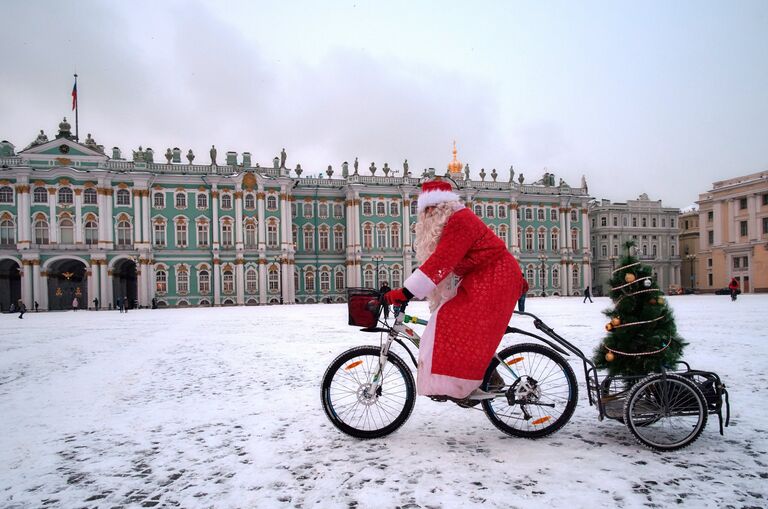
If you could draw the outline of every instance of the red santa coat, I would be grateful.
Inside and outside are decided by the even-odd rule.
[[[518,299],[522,292],[523,278],[518,263],[508,251],[503,241],[497,236],[469,209],[463,208],[452,214],[446,223],[435,251],[405,282],[404,286],[417,297],[423,298],[430,294],[442,280],[453,273],[461,279],[455,296],[441,305],[433,314],[422,337],[419,350],[418,393],[424,395],[446,395],[457,398],[465,397],[481,384],[485,372],[500,342]]]

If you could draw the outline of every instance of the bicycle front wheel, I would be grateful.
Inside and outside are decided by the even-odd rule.
[[[381,348],[373,346],[363,346],[348,350],[335,359],[327,369],[322,381],[321,398],[324,410],[333,425],[343,432],[357,438],[365,439],[378,438],[390,434],[404,424],[412,412],[415,402],[415,384],[410,370],[403,360],[393,352],[389,352],[384,370],[380,370],[380,360]],[[378,388],[374,394],[371,390],[378,374],[379,378]]]
[[[558,430],[568,422],[574,412],[578,396],[578,387],[573,370],[563,357],[549,348],[536,344],[518,344],[505,349],[495,355],[484,377],[482,388],[487,391],[494,392],[505,391],[505,396],[482,401],[483,408],[490,421],[499,429],[509,435],[526,438],[539,438],[550,434]],[[500,383],[503,378],[503,389]]]
[[[654,374],[638,382],[630,391],[624,406],[624,420],[630,431],[639,442],[652,449],[660,451],[671,451],[685,447],[697,439],[706,425],[708,414],[705,397],[696,385],[686,378],[673,374]]]

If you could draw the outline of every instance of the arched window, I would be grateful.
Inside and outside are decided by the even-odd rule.
[[[220,199],[221,208],[224,209],[231,209],[232,207],[232,195],[231,195],[227,193],[221,195],[221,201]]]
[[[495,207],[492,205],[487,205],[486,208],[486,217],[489,218],[494,218],[495,216]]]
[[[386,203],[383,201],[377,201],[376,206],[376,212],[378,216],[382,216],[386,215]]]
[[[552,286],[556,288],[560,287],[560,272],[559,267],[556,266],[552,268]]]
[[[530,221],[532,221],[533,217],[532,207],[526,207],[524,217],[525,215],[525,220]]]
[[[364,201],[362,207],[362,211],[363,215],[368,216],[372,215],[372,205],[370,201]]]
[[[377,249],[386,249],[387,245],[386,240],[387,242],[387,230],[386,225],[382,224],[377,226]]]
[[[314,229],[310,226],[305,226],[303,229],[303,245],[305,251],[314,251]]]
[[[577,229],[572,229],[571,232],[571,247],[573,250],[577,250],[578,248],[579,232]]]
[[[256,225],[252,223],[246,223],[244,229],[244,238],[245,248],[257,248],[257,232]]]
[[[43,219],[38,219],[35,223],[35,240],[36,244],[49,244],[49,226],[47,221]]]
[[[571,218],[572,219],[570,219],[572,223],[578,222],[578,214],[576,210],[571,210],[570,214]]]
[[[400,249],[400,228],[399,224],[395,223],[390,226],[390,247],[393,249]]]
[[[333,233],[334,239],[334,251],[340,252],[344,250],[344,229],[340,226],[336,226]]]
[[[392,201],[389,206],[390,210],[390,215],[394,217],[400,216],[399,215],[399,205],[396,201]]]
[[[208,221],[204,220],[197,223],[197,243],[198,247],[203,247],[208,246],[209,242],[209,226]]]
[[[533,249],[533,228],[530,227],[526,229],[525,236],[525,247],[526,251],[532,251]]]
[[[198,289],[200,294],[205,295],[210,294],[210,275],[209,271],[204,269],[198,272]]]
[[[296,203],[292,201],[291,206],[291,214],[292,218],[296,218],[298,214],[298,207]]]
[[[15,244],[15,226],[14,221],[9,219],[5,219],[0,222],[0,245],[6,246],[10,246]]]
[[[529,265],[526,269],[526,274],[525,276],[526,280],[531,282],[535,281],[535,271],[533,267],[534,266]]]
[[[73,203],[73,193],[71,188],[67,187],[61,187],[58,192],[58,203],[64,205],[69,205]]]
[[[33,194],[33,202],[36,204],[44,204],[48,202],[48,190],[44,187],[35,187]]]
[[[164,208],[165,206],[165,196],[163,192],[155,192],[153,195],[153,206],[156,208]]]
[[[187,196],[185,192],[177,192],[175,195],[175,207],[180,209],[184,209],[187,208]]]
[[[253,193],[249,193],[245,195],[244,202],[245,208],[250,210],[255,208],[255,201]]]
[[[341,291],[345,289],[345,275],[343,270],[336,270],[335,275],[335,280],[334,282],[336,291]]]
[[[207,209],[208,207],[208,198],[207,194],[201,192],[197,194],[197,208],[200,209]]]
[[[221,243],[222,247],[232,248],[234,244],[233,241],[233,231],[232,224],[228,222],[223,222],[221,226]]]
[[[319,250],[325,252],[329,251],[329,241],[330,231],[326,225],[320,227],[319,232]]]
[[[118,206],[130,206],[130,192],[126,189],[119,189],[116,194],[116,202]]]
[[[183,267],[176,270],[177,278],[177,292],[181,295],[186,295],[189,291],[189,275],[187,270]]]
[[[222,290],[224,294],[230,294],[234,293],[234,274],[231,269],[227,269],[222,272]]]
[[[367,267],[363,273],[363,286],[367,288],[374,288],[374,271],[371,267]]]
[[[320,272],[320,288],[321,292],[330,292],[330,271],[327,269],[325,269]]]
[[[117,223],[117,246],[128,246],[132,245],[132,227],[130,222],[126,220],[122,220]]]
[[[537,239],[537,250],[540,251],[544,251],[546,248],[545,244],[546,234],[546,230],[542,228],[538,230]]]
[[[60,244],[74,244],[74,225],[72,220],[64,218],[59,221],[60,239],[59,237]]]
[[[83,201],[85,205],[93,205],[97,204],[97,191],[93,188],[86,188],[83,192]]]
[[[182,248],[187,247],[187,224],[185,220],[181,220],[176,222],[176,246]]]
[[[253,294],[257,293],[258,287],[258,275],[256,269],[250,268],[245,272],[246,293]]]
[[[642,226],[643,228],[647,227],[647,219],[648,218],[644,217],[640,220],[642,221]]]
[[[505,225],[500,225],[498,234],[501,239],[504,243],[505,245],[509,246],[508,229],[509,228]],[[499,211],[504,210],[502,206],[501,208],[500,206]]]
[[[657,227],[657,220],[654,216],[652,219],[652,223],[651,225],[653,228]]]
[[[483,209],[482,205],[474,205],[474,212],[478,217],[482,217],[483,215]]]
[[[305,218],[312,218],[314,212],[313,205],[311,201],[306,201],[302,204],[303,216]]]
[[[271,265],[268,271],[268,289],[270,293],[278,293],[280,290],[280,285],[279,268],[275,265]]]
[[[572,269],[572,279],[571,286],[573,291],[577,290],[577,289],[581,288],[580,275],[580,268],[578,264],[573,264]]]
[[[503,219],[507,218],[507,206],[503,204],[498,208],[498,218]]]
[[[334,203],[333,208],[333,212],[334,218],[343,218],[343,205],[340,203]]]
[[[553,222],[555,222],[559,220],[558,208],[552,208],[550,211],[550,217]]]
[[[363,249],[371,250],[373,244],[373,226],[369,223],[365,223],[363,227]]]
[[[13,189],[9,186],[2,186],[0,189],[0,203],[4,203],[8,204],[13,203],[13,199],[14,195]]]
[[[267,247],[278,247],[278,226],[276,221],[270,221],[267,226]]]
[[[164,220],[154,222],[153,227],[153,245],[156,247],[164,247],[166,244],[166,224]]]
[[[537,221],[545,221],[545,212],[543,208],[537,208]]]
[[[291,228],[292,228],[292,241],[294,248],[298,250],[298,229],[297,225],[293,224]]]
[[[397,288],[402,286],[402,272],[399,266],[394,266],[391,272],[391,288]]]
[[[328,204],[326,203],[320,203],[318,206],[318,217],[323,219],[328,218],[329,214]]]
[[[304,289],[306,293],[313,292],[315,291],[315,275],[313,269],[307,269],[304,274]]]
[[[293,272],[294,288],[296,292],[300,289],[299,272],[298,270],[294,270]]]
[[[412,198],[409,206],[410,208],[410,215],[415,217],[418,213],[418,205],[417,200],[414,198]]]
[[[167,292],[167,275],[166,271],[162,269],[158,269],[155,273],[156,287],[156,293],[163,295]]]
[[[86,221],[84,229],[85,233],[85,244],[90,245],[98,245],[98,224],[94,221]]]
[[[559,249],[559,237],[560,233],[558,229],[554,228],[551,232],[551,249],[555,251]]]
[[[273,195],[269,195],[266,200],[266,206],[267,210],[272,211],[276,211],[278,207],[277,204],[277,197]]]

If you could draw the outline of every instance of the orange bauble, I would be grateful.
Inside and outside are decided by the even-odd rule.
[[[607,362],[611,362],[615,359],[615,355],[611,352],[610,351],[606,353],[605,358]]]
[[[617,317],[615,317],[611,320],[611,324],[615,327],[620,325],[621,324],[621,320]]]
[[[607,323],[605,326],[606,331],[610,331],[609,332],[613,329],[613,325],[611,323]]]
[[[632,273],[627,273],[625,276],[625,282],[630,283],[634,282],[636,278],[636,276]]]

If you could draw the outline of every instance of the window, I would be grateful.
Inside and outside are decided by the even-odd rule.
[[[246,193],[244,200],[244,204],[245,208],[251,210],[255,208],[255,201],[254,196],[252,193],[248,193],[247,195]]]
[[[200,270],[198,273],[198,287],[199,293],[204,295],[210,293],[210,274],[208,270]]]
[[[739,199],[739,209],[742,210],[743,210],[747,209],[747,198],[745,197]]]
[[[116,194],[116,202],[118,206],[130,206],[130,192],[126,189],[119,189]]]
[[[97,191],[93,188],[86,188],[83,192],[83,201],[85,205],[93,205],[97,204]]]
[[[156,208],[164,208],[165,206],[164,193],[158,192],[157,192],[153,194],[153,206]]]
[[[8,219],[0,221],[0,245],[6,246],[15,245],[15,225],[13,221]]]
[[[675,228],[675,220],[676,219],[672,218],[670,220],[670,226],[671,228]]]
[[[159,294],[165,294],[167,291],[167,274],[165,270],[160,269],[155,272],[156,288],[156,292]]]
[[[267,198],[266,202],[266,206],[267,210],[272,211],[276,211],[278,207],[277,204],[277,197],[273,195],[269,195]]]
[[[378,201],[376,204],[376,212],[378,216],[384,216],[386,213],[386,203],[383,201]]]
[[[560,286],[560,272],[559,267],[556,266],[552,268],[552,286],[556,288]]]
[[[661,220],[661,227],[664,228],[666,227],[666,218],[662,217]]]
[[[643,244],[642,247],[642,255],[647,256],[648,252],[648,246],[647,244]]]
[[[335,273],[335,280],[334,282],[336,291],[340,291],[345,289],[345,278],[344,271],[342,270],[337,270]]]
[[[328,292],[330,289],[330,273],[327,269],[320,272],[320,290],[323,292]]]
[[[543,228],[538,231],[537,240],[537,250],[540,251],[544,251],[546,248],[545,244],[546,232]]]
[[[551,209],[550,210],[550,217],[551,221],[557,221],[559,220],[558,213],[558,209],[554,208],[553,208]]]
[[[280,291],[280,286],[279,269],[277,265],[272,265],[268,271],[268,289],[270,293],[276,293]]]
[[[393,249],[400,249],[400,228],[399,224],[392,224],[390,228],[390,247]]]
[[[768,217],[764,217],[763,219],[762,217],[762,231],[763,235],[768,234]]]
[[[292,201],[291,206],[291,212],[292,218],[296,218],[298,215],[297,209],[298,207],[296,203]]]
[[[606,244],[602,244],[601,247],[601,255],[602,257],[606,257],[608,252],[608,248]]]
[[[618,218],[617,216],[613,216],[612,221],[612,223],[614,227],[618,227]]]
[[[61,244],[74,244],[74,226],[73,222],[69,219],[61,219],[59,222],[60,236],[59,240]]]
[[[0,187],[0,203],[9,203],[7,204],[13,203],[14,192],[12,188],[8,186]]]
[[[304,218],[312,218],[313,216],[313,206],[311,202],[304,202],[303,205],[303,214]]]
[[[578,229],[575,228],[571,230],[571,249],[575,251],[576,250],[578,249],[578,243],[579,233]]]
[[[656,258],[658,254],[658,247],[655,243],[654,245],[653,243],[651,253],[654,258]]]
[[[49,230],[47,221],[43,219],[38,219],[35,223],[35,240],[36,244],[49,244]]]
[[[226,194],[222,194],[221,197],[220,203],[221,209],[223,209],[227,210],[232,209],[232,195],[227,193]]]
[[[178,192],[175,196],[175,204],[176,208],[183,209],[187,208],[187,198],[186,193],[182,192]]]
[[[651,219],[652,223],[651,225],[653,228],[657,227],[657,220],[655,217]]]
[[[713,245],[714,243],[714,231],[711,230],[707,232],[708,238],[708,243],[709,245]]]
[[[176,224],[176,246],[182,248],[187,247],[187,225],[185,221],[178,221]]]
[[[293,224],[291,228],[292,232],[292,242],[294,249],[298,249],[298,229],[297,225]]]
[[[98,245],[98,224],[94,221],[86,221],[84,229],[85,231],[85,245]]]
[[[223,223],[221,227],[221,243],[222,247],[229,247],[229,248],[233,247],[233,234],[232,225],[229,223]]]
[[[374,272],[370,267],[363,271],[363,286],[366,288],[373,288],[374,286]]]
[[[225,269],[222,274],[222,290],[224,294],[230,294],[234,293],[234,275],[232,269]]]
[[[570,215],[570,219],[572,223],[574,223],[578,222],[578,212],[575,210],[571,210]]]
[[[762,204],[763,206],[768,205],[768,194],[764,194],[763,196],[762,194]]]
[[[310,269],[306,269],[304,276],[304,286],[305,292],[315,292],[315,277],[314,272]]]
[[[59,188],[58,195],[58,203],[62,205],[69,205],[73,203],[73,194],[72,189],[67,187]]]
[[[495,216],[495,210],[494,212],[495,207],[492,205],[487,205],[486,208],[486,217],[489,218],[494,218]]]
[[[498,218],[503,219],[507,218],[507,210],[506,205],[501,204],[498,209]]]
[[[200,209],[207,209],[208,207],[208,198],[207,194],[203,193],[198,193],[196,203],[197,201],[197,208]]]
[[[343,204],[339,203],[334,203],[333,208],[333,214],[334,218],[343,218]]]
[[[559,248],[559,232],[557,229],[553,229],[550,234],[551,248],[553,250],[558,250]]]
[[[622,223],[624,227],[627,227],[628,225],[628,219],[626,216],[622,218]]]
[[[533,229],[531,228],[527,228],[525,234],[525,247],[526,251],[532,251],[533,249]]]
[[[676,248],[674,243],[672,244],[670,244],[670,255],[674,257],[676,254]]]
[[[642,226],[643,228],[647,227],[647,219],[648,218],[644,217],[642,219]]]
[[[738,257],[733,257],[733,268],[736,269],[740,268],[740,258]]]
[[[117,225],[117,246],[132,246],[132,230],[131,223],[126,220],[120,220]]]
[[[708,284],[709,286],[713,286],[713,274],[709,273],[711,274],[708,274]]]
[[[533,217],[533,215],[532,208],[528,207],[526,209],[525,207],[525,212],[524,217],[525,215],[525,220],[530,221],[532,221]]]
[[[373,243],[372,236],[373,238],[373,228],[370,223],[366,223],[363,227],[363,249],[368,249],[369,251],[372,247]]]
[[[186,295],[189,291],[189,275],[187,270],[183,267],[176,270],[177,274],[177,292],[182,295]]]
[[[475,205],[474,208],[474,212],[478,217],[482,217],[483,213],[483,207],[480,205]]]
[[[303,245],[305,251],[314,251],[314,232],[312,227],[306,226],[303,230]]]
[[[747,236],[748,234],[748,225],[747,221],[740,221],[739,225],[740,229],[740,235],[743,236]]]
[[[44,204],[48,202],[48,193],[46,187],[35,187],[33,194],[33,202],[36,204]]]
[[[386,249],[387,245],[386,243],[387,237],[387,230],[385,225],[381,224],[377,228],[377,247],[380,249]]]
[[[256,225],[252,223],[247,223],[244,228],[244,240],[245,248],[257,248],[257,232]]]
[[[276,222],[272,221],[267,225],[267,246],[273,248],[278,246],[278,226]]]
[[[507,247],[509,243],[508,229],[506,225],[501,225],[499,228],[499,232],[498,234],[501,239]],[[498,210],[503,210],[503,207]]]
[[[572,291],[581,287],[580,280],[580,270],[579,265],[575,264],[572,267],[572,280],[571,285]]]
[[[330,233],[327,227],[324,226],[319,229],[319,247],[320,251],[325,251],[323,252],[329,251],[329,235]]]
[[[525,277],[527,281],[535,281],[535,273],[534,269],[530,266],[526,269],[526,275]]]
[[[318,206],[318,217],[324,219],[329,217],[329,211],[328,204],[326,203],[320,203]]]
[[[164,247],[166,244],[166,226],[164,222],[154,222],[154,234],[153,243],[155,247]]]
[[[363,215],[368,216],[372,215],[372,205],[370,201],[365,201],[363,202],[362,211]]]
[[[612,247],[612,252],[613,256],[618,256],[618,245],[614,244]]]
[[[399,205],[396,201],[391,201],[389,207],[391,216],[395,217],[399,216]]]
[[[344,250],[344,231],[342,227],[338,227],[334,229],[334,250],[339,252]]]
[[[602,217],[600,218],[601,222],[601,226],[603,227],[606,227],[607,225],[607,219],[606,217]]]
[[[636,217],[632,217],[632,227],[637,227],[638,222]]]
[[[258,287],[258,277],[257,272],[254,268],[249,268],[245,274],[246,293],[253,294],[257,293]]]
[[[409,206],[410,208],[410,215],[415,216],[418,214],[418,204],[416,199],[412,199]]]
[[[197,245],[200,247],[208,246],[209,242],[209,227],[208,222],[202,221],[197,223]]]
[[[538,208],[537,211],[537,220],[540,221],[545,221],[545,212],[543,208]]]

